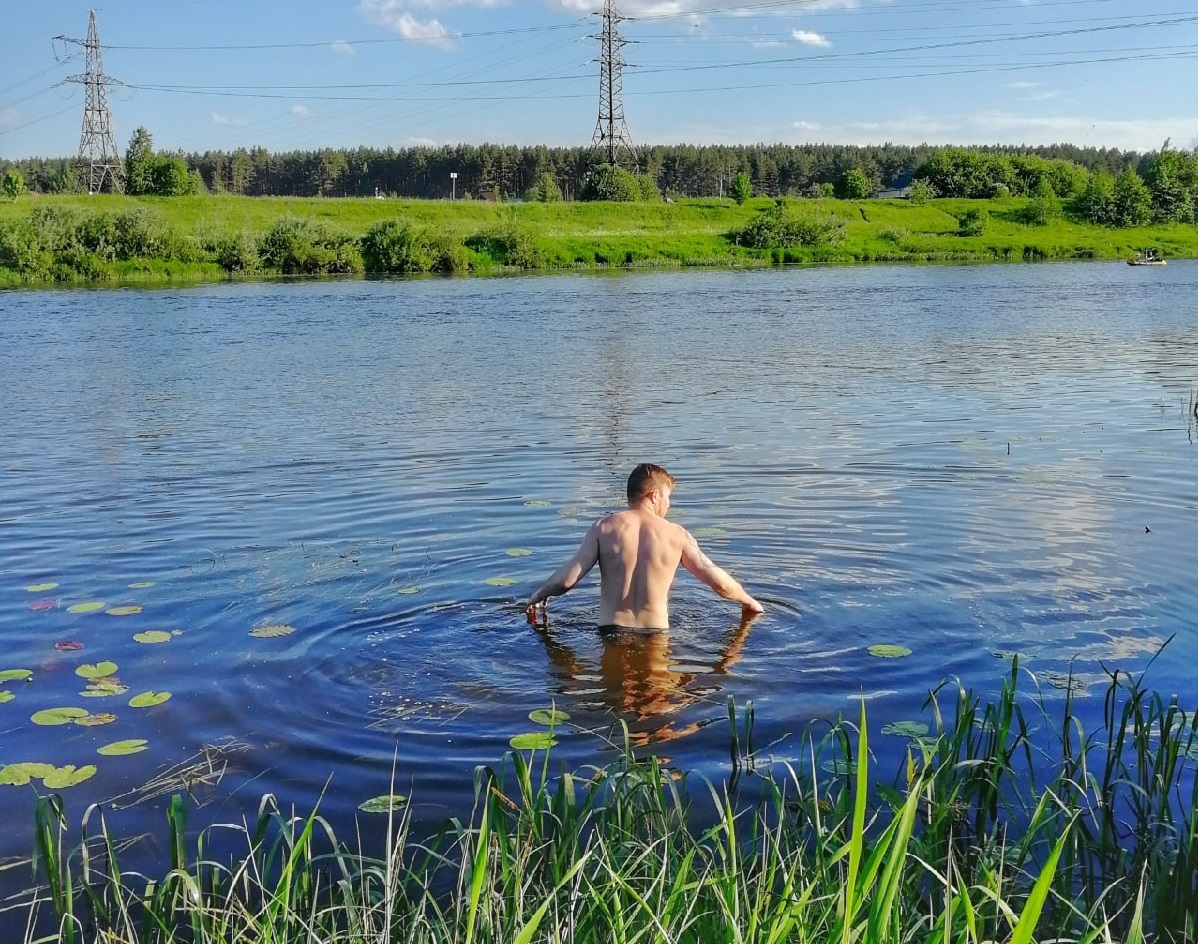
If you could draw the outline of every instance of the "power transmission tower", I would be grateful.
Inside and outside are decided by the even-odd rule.
[[[628,41],[620,37],[618,24],[625,19],[617,10],[614,0],[604,0],[604,6],[598,13],[602,20],[602,30],[598,37],[601,43],[599,112],[591,146],[605,151],[607,163],[615,165],[625,154],[634,168],[638,166],[638,160],[624,116],[622,80],[623,59],[622,48]]]
[[[122,84],[103,73],[95,11],[91,9],[87,39],[83,40],[57,35],[56,40],[83,46],[86,53],[86,70],[84,74],[67,77],[65,81],[85,85],[85,104],[78,159],[81,171],[86,168],[89,195],[101,192],[107,180],[112,189],[122,193],[124,189],[124,167],[116,145],[112,120],[107,101],[107,86]]]

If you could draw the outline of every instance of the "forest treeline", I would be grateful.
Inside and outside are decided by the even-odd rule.
[[[360,197],[379,195],[407,198],[523,198],[549,174],[566,200],[578,199],[597,159],[593,148],[462,144],[437,147],[324,149],[275,152],[259,147],[221,151],[157,153],[156,173],[178,193],[206,192],[253,196]],[[727,195],[732,178],[743,172],[750,180],[753,194],[761,196],[822,196],[850,171],[859,171],[874,190],[905,185],[928,160],[939,153],[967,151],[990,160],[1026,157],[1067,162],[1088,173],[1100,171],[1115,177],[1130,169],[1143,176],[1157,155],[1105,148],[1081,148],[1073,146],[952,148],[887,144],[866,146],[820,144],[687,145],[651,145],[640,149],[640,168],[666,196],[706,197]],[[81,185],[74,158],[32,158],[0,162],[0,175],[11,168],[19,172],[29,190],[42,193],[77,193]],[[129,145],[138,167],[145,167],[150,135],[139,128]],[[1013,194],[1020,195],[1017,176],[1006,184]],[[965,195],[939,190],[939,196]]]

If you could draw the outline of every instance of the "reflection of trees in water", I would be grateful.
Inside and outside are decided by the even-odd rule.
[[[670,632],[600,631],[602,648],[597,665],[589,665],[547,625],[537,628],[551,666],[563,682],[599,683],[600,689],[587,688],[586,695],[594,694],[605,710],[627,723],[634,747],[671,740],[694,733],[700,726],[697,721],[679,725],[673,718],[686,707],[711,696],[720,688],[710,684],[712,676],[725,674],[740,658],[753,618],[749,616],[730,629],[712,664],[705,672],[677,671],[672,658]],[[593,707],[589,700],[575,707]],[[569,689],[562,687],[562,694],[571,695]],[[583,698],[580,691],[573,698]]]

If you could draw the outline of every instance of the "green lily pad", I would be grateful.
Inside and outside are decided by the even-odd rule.
[[[824,761],[821,765],[821,769],[831,774],[838,776],[848,776],[856,773],[857,767],[856,763],[851,763],[843,758],[834,758]]]
[[[59,583],[55,582],[43,582],[30,585],[24,587],[24,591],[35,593],[50,591],[59,587]]]
[[[546,750],[557,744],[557,740],[548,732],[531,732],[513,736],[509,742],[511,747],[518,750]]]
[[[90,713],[84,717],[75,719],[74,723],[78,725],[87,727],[94,726],[98,726],[111,723],[117,720],[116,715],[108,712]]]
[[[897,721],[884,725],[881,730],[881,734],[912,738],[921,738],[929,733],[929,726],[923,722],[915,721]]]
[[[407,802],[407,798],[400,795],[381,795],[365,801],[359,805],[359,810],[369,813],[387,813],[402,808]]]
[[[130,589],[144,589],[152,587],[155,585],[155,581],[140,581],[129,584]]]
[[[42,763],[15,763],[0,767],[0,785],[9,785],[22,786],[28,784],[31,779],[41,779],[55,769],[53,765]]]
[[[249,632],[249,635],[256,638],[274,638],[289,635],[295,632],[295,627],[284,624],[273,624],[256,627]]]
[[[10,669],[0,671],[0,684],[9,681],[29,679],[33,674],[31,670],[23,669]]]
[[[113,675],[117,670],[118,666],[114,663],[110,661],[105,661],[95,664],[84,664],[77,667],[74,674],[87,679],[96,679]]]
[[[93,613],[105,608],[106,604],[104,601],[90,601],[88,602],[78,603],[67,607],[67,612],[77,614]]]
[[[570,715],[566,712],[555,709],[537,709],[529,713],[529,718],[533,723],[549,726],[556,726],[561,724],[570,719]]]
[[[408,595],[420,593],[420,588],[415,586],[411,586],[402,588],[398,592],[402,594]]]
[[[513,557],[524,557],[532,555],[532,550],[524,548],[510,548],[506,550],[506,555]]]
[[[498,587],[507,587],[516,584],[518,579],[510,576],[496,576],[485,579],[487,584]]]
[[[0,704],[13,700],[15,696],[12,692],[8,691],[0,691]]]
[[[172,633],[160,630],[150,630],[134,634],[133,639],[138,642],[145,644],[154,644],[168,642],[172,637]]]
[[[727,529],[716,526],[706,526],[695,529],[692,533],[697,537],[719,537],[727,534]]]
[[[141,708],[152,707],[161,704],[170,699],[172,693],[164,691],[147,691],[134,696],[129,702],[130,707]]]
[[[141,752],[146,750],[148,742],[144,739],[130,739],[114,742],[97,749],[97,753],[106,756],[123,756]]]
[[[124,616],[140,614],[143,608],[139,605],[122,605],[107,609],[106,614],[114,616]]]
[[[48,789],[60,789],[78,784],[94,776],[97,768],[93,765],[86,765],[78,768],[72,764],[57,768],[43,776],[43,784]]]
[[[906,657],[912,655],[912,650],[906,646],[891,644],[876,644],[868,647],[868,652],[875,657],[892,659]]]
[[[538,508],[547,508],[552,506],[552,502],[545,500],[529,500],[524,502],[525,507]]]
[[[79,718],[88,716],[89,712],[81,708],[75,707],[62,707],[41,710],[32,715],[31,720],[36,724],[46,726],[60,725],[69,723]]]
[[[128,686],[118,683],[107,683],[107,680],[100,680],[100,683],[96,683],[90,684],[84,691],[80,692],[80,696],[90,698],[115,696],[124,694],[129,690]]]

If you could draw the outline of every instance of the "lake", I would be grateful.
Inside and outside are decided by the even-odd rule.
[[[163,834],[169,793],[190,791],[193,825],[252,817],[263,792],[304,813],[316,805],[348,838],[359,802],[392,791],[411,796],[415,819],[430,831],[446,816],[469,814],[475,765],[500,763],[513,735],[538,730],[527,713],[552,705],[571,714],[555,753],[565,768],[613,761],[626,722],[633,743],[718,781],[729,772],[727,698],[756,706],[755,744],[765,763],[801,759],[807,722],[856,714],[864,694],[879,758],[895,770],[905,742],[875,732],[890,720],[927,720],[926,692],[946,679],[994,692],[1018,652],[1050,705],[1061,702],[1072,666],[1083,720],[1099,718],[1105,668],[1141,671],[1168,638],[1147,682],[1193,706],[1198,695],[1198,469],[1193,408],[1198,386],[1198,263],[1152,270],[1118,264],[636,273],[481,279],[230,284],[172,289],[0,293],[0,372],[5,386],[0,501],[0,669],[31,672],[0,685],[0,764],[96,765],[96,775],[62,791],[75,827],[90,802],[105,800],[116,832]],[[767,607],[764,617],[742,628],[738,611],[683,572],[674,586],[669,636],[608,640],[595,633],[596,578],[551,605],[547,635],[527,626],[521,601],[577,547],[591,519],[621,505],[628,471],[641,460],[662,463],[678,477],[672,514]],[[30,853],[34,786],[0,786],[0,859]],[[100,756],[100,746],[144,739],[140,753]],[[877,658],[871,645],[907,646],[906,658]],[[27,870],[0,876],[0,892],[16,890]]]

